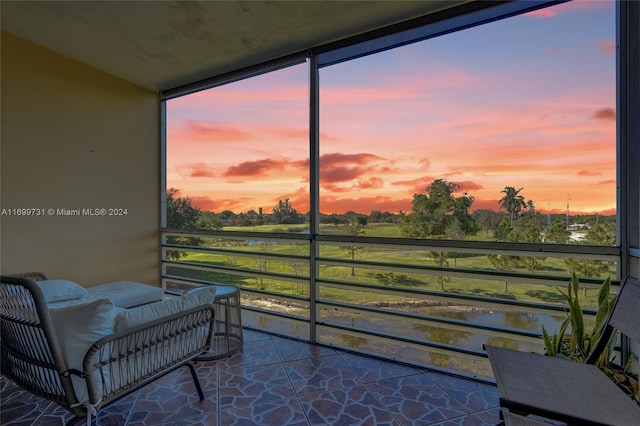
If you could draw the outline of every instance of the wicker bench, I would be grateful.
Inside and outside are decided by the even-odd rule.
[[[487,352],[501,396],[499,404],[510,412],[526,416],[531,414],[575,425],[600,425],[633,426],[640,424],[640,407],[596,366],[596,362],[616,329],[636,343],[640,341],[640,281],[627,277],[620,291],[601,337],[593,351],[584,363],[490,346],[486,347]]]
[[[2,373],[21,387],[43,398],[53,401],[71,411],[74,415],[90,417],[107,404],[182,366],[189,367],[200,400],[205,399],[192,361],[210,348],[214,330],[215,312],[212,306],[215,291],[189,295],[130,309],[118,309],[110,299],[85,299],[71,300],[66,307],[51,310],[39,283],[29,278],[3,275],[0,279],[1,361]],[[31,278],[43,278],[36,275]]]

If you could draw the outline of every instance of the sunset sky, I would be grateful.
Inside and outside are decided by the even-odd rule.
[[[422,193],[435,178],[459,183],[476,199],[472,209],[488,208],[497,210],[504,186],[522,187],[521,195],[534,201],[538,211],[566,212],[568,202],[572,213],[614,213],[616,206],[615,21],[613,1],[580,0],[320,69],[320,210],[324,213],[387,211],[410,211],[413,193]],[[176,188],[202,210],[243,212],[262,208],[266,214],[284,197],[302,214],[309,210],[308,64],[299,65],[169,101],[167,105],[167,188]]]

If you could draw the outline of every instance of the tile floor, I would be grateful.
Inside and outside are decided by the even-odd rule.
[[[188,368],[181,368],[104,408],[92,423],[101,425],[206,425],[210,426],[259,425],[494,425],[499,423],[498,392],[495,386],[463,379],[439,373],[378,360],[256,332],[245,329],[245,344],[242,352],[222,360],[198,363],[196,367],[205,395],[205,401],[199,402]],[[0,400],[0,425],[45,425],[84,424],[84,419],[73,419],[67,411],[21,390],[2,377]]]

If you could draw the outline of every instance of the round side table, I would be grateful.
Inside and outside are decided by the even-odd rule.
[[[217,285],[214,303],[215,317],[214,335],[210,351],[195,359],[201,361],[215,360],[226,357],[240,350],[243,345],[243,333],[241,319],[240,290],[238,287],[225,285]]]

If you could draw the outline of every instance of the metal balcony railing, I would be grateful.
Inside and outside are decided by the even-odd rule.
[[[299,234],[211,231],[193,232],[166,230],[162,234],[162,279],[167,292],[179,292],[191,286],[226,284],[239,286],[242,290],[243,323],[246,327],[416,365],[422,365],[481,378],[492,377],[483,347],[486,343],[542,353],[541,326],[553,333],[566,316],[561,290],[565,290],[570,276],[564,260],[595,263],[613,279],[615,291],[619,282],[620,249],[615,247],[438,240],[423,240]],[[588,318],[595,314],[597,292],[603,281],[602,277],[581,277],[581,303]]]

